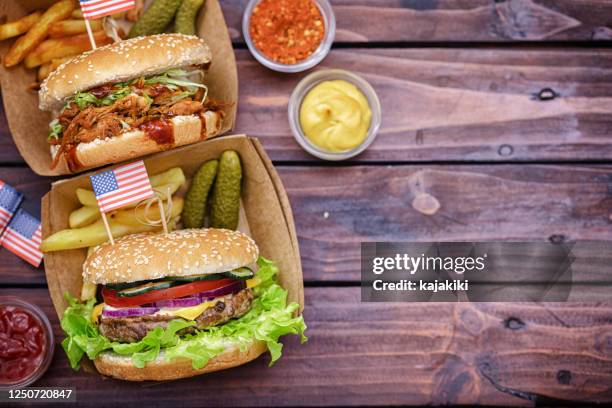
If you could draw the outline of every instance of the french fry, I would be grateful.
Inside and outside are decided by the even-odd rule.
[[[89,247],[99,245],[109,240],[104,226],[102,220],[99,220],[88,226],[82,228],[61,230],[43,240],[40,248],[42,252],[48,252]],[[112,235],[117,238],[127,235],[139,233],[161,231],[161,226],[152,226],[143,224],[133,225],[125,225],[118,222],[111,218],[108,220]],[[173,205],[171,217],[176,218],[182,210],[182,205]]]
[[[43,241],[40,247],[42,252],[49,252],[63,250],[82,248],[99,245],[107,241],[108,238],[102,219],[90,225],[82,228],[62,230],[50,236]],[[142,224],[138,226],[128,226],[114,222],[109,220],[109,224],[113,237],[119,237],[131,234],[160,230],[160,228]]]
[[[97,206],[84,206],[70,213],[69,220],[69,224],[70,228],[80,228],[91,224],[101,218],[99,210]]]
[[[135,208],[120,210],[111,215],[111,219],[117,222],[125,225],[136,226],[141,225],[143,220],[145,220],[145,206]],[[182,211],[184,202],[183,198],[174,197],[172,200],[172,206],[171,210],[172,214],[180,215]],[[159,205],[156,203],[150,206],[148,215],[150,219],[155,220],[160,219],[159,209]],[[167,216],[169,207],[168,202],[164,202],[164,208]]]
[[[0,25],[0,41],[6,39],[10,38],[15,37],[24,33],[30,29],[34,24],[40,20],[42,13],[38,11],[15,21]]]
[[[75,193],[78,201],[84,206],[90,206],[97,207],[98,205],[97,201],[93,192],[93,191],[87,189],[81,188],[77,188]]]
[[[85,302],[96,297],[97,287],[97,285],[89,282],[83,282],[83,284],[81,290],[81,302]]]
[[[84,19],[82,11],[79,6],[79,8],[75,8],[72,12],[70,16],[73,19]]]
[[[84,33],[73,36],[49,39],[42,42],[25,58],[25,66],[28,68],[33,68],[48,62],[55,58],[60,58],[71,55],[80,54],[92,48],[90,42],[88,34]],[[93,34],[97,45],[101,46],[109,44],[114,41],[106,35],[104,31],[98,31]]]
[[[57,21],[64,19],[69,16],[76,6],[75,0],[60,0],[45,11],[38,21],[33,25],[25,35],[17,39],[4,57],[4,67],[11,67],[18,64],[34,49],[41,43],[48,34],[48,30],[51,24]]]
[[[49,29],[49,37],[54,38],[58,38],[63,37],[70,36],[87,32],[85,20],[78,20],[72,19],[70,20],[64,20],[56,22],[51,25]],[[91,20],[90,23],[91,30],[95,32],[103,29],[102,20]]]
[[[175,167],[161,173],[159,173],[150,177],[150,182],[153,187],[157,187],[168,184],[175,184],[179,186],[183,186],[186,180],[183,170],[179,167]]]
[[[42,65],[41,65],[38,71],[37,76],[38,81],[41,82],[48,76],[51,71],[51,63],[47,63]]]

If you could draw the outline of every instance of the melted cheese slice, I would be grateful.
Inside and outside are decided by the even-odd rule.
[[[164,310],[164,313],[170,314],[188,320],[194,320],[200,315],[207,309],[215,306],[218,301],[207,301],[195,306],[182,308],[174,310]]]
[[[253,278],[246,281],[247,288],[251,288],[258,285],[260,282],[260,280],[256,277]]]
[[[99,318],[105,305],[105,303],[101,303],[97,305],[92,309],[92,311],[91,318],[92,322],[96,322],[96,324],[99,320]]]

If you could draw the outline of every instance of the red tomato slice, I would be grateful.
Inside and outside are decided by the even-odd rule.
[[[233,283],[233,279],[221,279],[212,281],[197,281],[183,284],[169,288],[155,290],[139,295],[128,297],[121,297],[117,295],[117,291],[111,290],[107,288],[103,288],[102,295],[105,303],[110,306],[120,308],[137,306],[148,303],[152,303],[157,301],[174,299],[184,297],[202,292],[216,289]]]

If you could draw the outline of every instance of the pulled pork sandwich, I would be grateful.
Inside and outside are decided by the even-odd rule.
[[[74,172],[84,169],[122,161],[213,137],[219,133],[223,117],[221,106],[207,97],[207,87],[203,83],[204,75],[211,62],[211,53],[207,44],[198,37],[179,34],[162,34],[117,42],[83,54],[58,67],[41,85],[39,96],[40,109],[54,112],[54,120],[50,123],[49,138],[53,169],[60,166]]]
[[[107,243],[96,248],[87,258],[83,267],[83,282],[101,285],[101,303],[94,306],[96,299],[91,299],[86,305],[69,298],[70,305],[64,313],[61,324],[67,336],[62,344],[74,369],[85,354],[93,361],[99,373],[126,380],[166,380],[186,377],[236,366],[252,360],[269,348],[273,361],[279,358],[282,346],[278,341],[280,336],[290,333],[303,334],[305,327],[302,317],[293,315],[300,308],[296,302],[286,306],[287,292],[273,280],[278,269],[269,261],[258,257],[258,249],[252,239],[240,232],[221,229],[186,229],[164,234],[138,234],[117,239],[114,245]],[[257,274],[250,267],[256,263],[258,267]]]

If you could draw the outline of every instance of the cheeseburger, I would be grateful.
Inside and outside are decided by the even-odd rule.
[[[114,245],[108,243],[97,247],[87,258],[83,267],[83,282],[101,286],[99,298],[82,305],[72,300],[62,319],[62,327],[68,335],[62,344],[75,369],[84,353],[91,358],[100,373],[126,380],[164,380],[181,378],[240,365],[257,357],[270,345],[273,361],[280,356],[278,337],[288,333],[303,333],[305,326],[302,318],[293,316],[298,308],[297,304],[285,305],[286,293],[274,280],[276,269],[271,262],[258,258],[258,248],[251,238],[240,232],[221,229],[187,229],[164,234],[140,234],[117,239]],[[260,266],[256,276],[253,265]]]
[[[208,98],[207,86],[202,81],[211,61],[211,52],[205,41],[197,37],[178,34],[162,34],[148,37],[140,37],[111,44],[83,54],[59,66],[41,85],[39,93],[39,109],[53,112],[54,118],[50,123],[48,139],[52,158],[52,168],[66,167],[72,172],[125,160],[210,138],[219,133],[223,117],[220,105]]]

